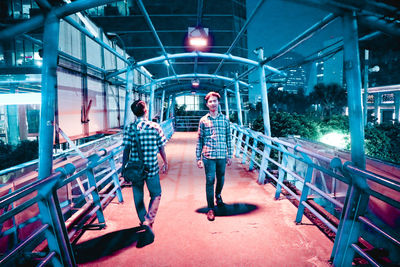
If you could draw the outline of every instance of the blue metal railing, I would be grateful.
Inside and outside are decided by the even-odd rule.
[[[362,249],[357,243],[360,237],[373,245],[378,234],[395,245],[391,249],[393,262],[400,259],[396,258],[400,249],[400,238],[395,229],[387,225],[376,225],[369,217],[374,217],[366,211],[371,197],[376,198],[384,202],[387,209],[400,209],[399,198],[395,199],[384,194],[388,190],[394,190],[391,192],[400,192],[400,182],[354,167],[348,162],[343,165],[341,160],[336,157],[328,157],[297,145],[277,138],[273,138],[240,126],[236,124],[231,124],[231,132],[235,150],[235,155],[238,159],[242,153],[242,164],[248,163],[251,171],[255,164],[259,170],[258,183],[264,184],[266,175],[276,183],[276,190],[275,199],[278,199],[283,188],[299,202],[295,221],[300,224],[306,208],[331,230],[336,234],[331,260],[335,266],[351,266],[355,253],[361,256],[375,266],[380,266],[378,261]],[[339,225],[337,226],[331,223],[326,216],[311,205],[309,199],[311,191],[332,204],[337,210],[341,210]],[[315,177],[316,171],[328,176],[340,183],[345,184],[347,188],[344,203],[328,190],[328,185],[323,183],[317,186]],[[375,233],[372,238],[365,233],[362,223]],[[370,181],[380,185],[379,190],[372,189]],[[301,190],[300,196],[289,184],[293,184]],[[288,164],[290,161],[298,163],[295,165]],[[297,170],[296,165],[304,166]]]
[[[69,157],[70,162],[56,169],[50,177],[32,182],[14,191],[12,186],[4,186],[0,192],[4,195],[0,198],[0,253],[0,265],[12,265],[29,262],[34,257],[37,264],[42,265],[49,263],[53,266],[76,266],[71,244],[88,226],[101,228],[106,225],[103,210],[115,196],[122,202],[121,185],[124,181],[118,175],[121,169],[122,153],[121,134],[118,134],[119,143],[112,142],[107,149],[101,149],[86,158]],[[172,119],[162,123],[161,126],[167,138],[171,137],[174,131]],[[49,249],[48,253],[41,252],[39,256],[32,251],[44,251],[45,246]],[[91,224],[96,218],[99,224]]]

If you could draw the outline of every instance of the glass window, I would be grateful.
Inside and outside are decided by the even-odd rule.
[[[24,52],[23,41],[20,39],[16,39],[15,42],[16,61],[16,66],[21,66],[24,62]]]
[[[0,43],[0,65],[4,65],[5,63],[4,54],[4,50],[2,45]]]
[[[24,40],[24,52],[25,64],[28,65],[32,65],[34,64],[33,57],[33,45],[31,41]]]
[[[394,94],[392,93],[388,93],[390,94],[382,94],[382,103],[394,103]]]
[[[21,0],[14,0],[13,3],[13,16],[16,20],[17,19],[21,18],[22,13],[22,9]]]

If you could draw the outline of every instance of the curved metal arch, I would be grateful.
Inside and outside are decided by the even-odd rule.
[[[199,88],[194,89],[190,86],[188,86],[189,80],[188,83],[175,83],[166,85],[158,88],[157,93],[155,91],[155,95],[160,96],[162,91],[164,90],[170,94],[175,94],[176,91],[180,90],[181,92],[185,91],[186,92],[193,92],[193,90],[195,90],[197,95],[200,92],[209,92],[211,87],[215,91],[220,91],[225,89],[225,87],[220,85],[209,83],[202,83]],[[233,94],[234,92],[230,89],[226,88],[228,92]]]
[[[235,61],[244,64],[251,65],[255,67],[259,66],[259,62],[245,58],[228,54],[212,53],[208,52],[204,52],[194,51],[196,52],[180,53],[163,55],[156,57],[137,62],[137,63],[132,66],[134,69],[139,68],[143,66],[160,62],[164,62],[166,60],[176,59],[183,58],[214,58],[226,60]],[[278,74],[282,76],[286,76],[286,73],[266,64],[262,65],[269,71]],[[124,68],[107,76],[107,79],[111,78],[126,72],[127,68]]]
[[[235,79],[224,76],[208,74],[193,73],[191,74],[183,74],[171,76],[166,77],[154,80],[154,81],[140,86],[141,88],[150,86],[150,85],[166,81],[179,79],[188,78],[192,78],[209,79],[213,79],[222,80],[230,82],[235,82],[236,80]],[[252,87],[252,86],[242,81],[239,81],[239,84],[246,87]],[[162,87],[160,87],[155,90],[157,90]]]

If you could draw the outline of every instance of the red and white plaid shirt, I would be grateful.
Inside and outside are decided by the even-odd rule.
[[[230,123],[226,117],[223,114],[219,113],[215,119],[208,113],[200,119],[198,130],[198,138],[196,150],[196,157],[197,161],[204,157],[208,159],[219,159],[232,158],[233,151],[231,142],[230,129]]]

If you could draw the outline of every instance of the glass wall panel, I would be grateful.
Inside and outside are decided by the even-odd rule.
[[[65,71],[58,71],[57,75],[58,89],[58,103],[59,125],[62,130],[71,138],[83,135],[83,128],[81,122],[82,96],[82,79],[79,75]]]
[[[107,87],[107,105],[109,126],[110,128],[114,128],[119,127],[118,120],[118,99],[115,86],[113,85],[108,84]]]
[[[88,85],[88,104],[91,100],[91,108],[89,114],[89,132],[94,133],[98,131],[106,130],[105,120],[106,116],[105,111],[105,105],[103,95],[103,89],[102,84],[100,80],[96,80],[89,77],[87,78]]]

